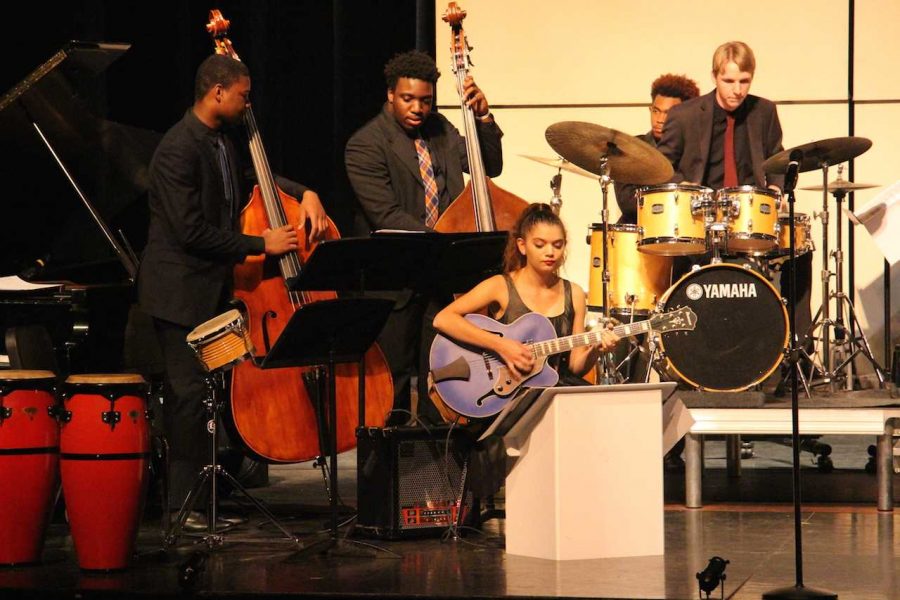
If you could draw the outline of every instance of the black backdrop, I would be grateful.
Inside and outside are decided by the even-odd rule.
[[[212,52],[213,45],[205,30],[209,8],[219,8],[232,23],[229,36],[242,59],[250,68],[253,88],[252,101],[274,171],[316,188],[339,227],[347,231],[347,208],[352,198],[343,167],[343,148],[349,135],[378,111],[384,99],[382,66],[393,54],[416,47],[434,55],[434,2],[425,0],[244,0],[202,1],[154,0],[150,2],[87,0],[48,4],[34,0],[17,4],[16,19],[6,18],[0,42],[0,92],[4,93],[71,39],[131,43],[131,49],[110,67],[101,83],[108,119],[162,133],[177,121],[192,101],[193,77],[197,65]],[[6,193],[17,194],[15,180],[46,181],[59,178],[46,172],[55,165],[37,160],[12,172],[2,171]],[[58,193],[62,202],[78,207],[78,200],[63,184],[54,192],[31,185],[26,193]],[[134,206],[128,210],[139,216],[144,207]]]

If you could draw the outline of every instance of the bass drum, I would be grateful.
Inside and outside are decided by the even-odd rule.
[[[723,392],[744,390],[765,380],[781,363],[789,336],[787,311],[777,291],[763,276],[739,265],[719,264],[706,266],[687,274],[668,290],[661,301],[664,311],[670,311],[688,305],[698,317],[695,330],[660,333],[660,340],[667,372],[702,391]]]

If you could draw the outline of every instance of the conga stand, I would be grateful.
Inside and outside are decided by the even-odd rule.
[[[226,536],[217,529],[217,477],[221,477],[239,493],[252,503],[263,516],[282,532],[284,539],[264,539],[241,537],[239,541],[243,543],[269,543],[277,541],[286,541],[302,548],[300,541],[281,524],[266,506],[249,494],[242,484],[218,463],[218,438],[217,434],[221,402],[216,392],[220,385],[215,380],[223,377],[226,367],[209,373],[206,378],[206,395],[203,402],[206,410],[207,418],[205,425],[210,452],[210,463],[203,467],[189,493],[185,499],[177,516],[166,535],[164,542],[166,548],[173,546],[181,535],[191,535],[184,533],[184,524],[188,516],[193,509],[197,498],[204,486],[208,486],[209,491],[207,521],[207,532],[200,537],[210,550],[225,544]]]

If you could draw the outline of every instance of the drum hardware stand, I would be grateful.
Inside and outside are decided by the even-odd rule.
[[[603,266],[602,279],[603,317],[600,322],[602,327],[606,327],[610,317],[610,304],[608,296],[610,277],[608,261],[608,228],[609,222],[608,199],[608,188],[612,180],[610,176],[607,156],[603,155],[600,159],[600,174],[599,181],[602,192],[602,199],[601,222],[603,227],[602,232],[602,258]],[[601,385],[618,384],[620,375],[616,368],[615,361],[610,352],[605,352],[600,355],[597,383]]]
[[[561,193],[562,175],[560,166],[557,174],[550,180],[550,187],[552,191],[552,196],[549,203],[554,214],[559,215],[563,204]]]
[[[208,530],[201,540],[211,549],[224,545],[227,537],[217,530],[217,477],[221,477],[239,493],[249,500],[266,519],[274,524],[285,536],[285,540],[265,540],[241,537],[240,542],[260,542],[269,543],[277,541],[285,541],[302,548],[302,543],[281,524],[267,507],[254,497],[228,472],[217,461],[218,439],[217,432],[219,412],[222,404],[216,392],[222,384],[223,370],[210,372],[206,378],[206,395],[203,401],[207,415],[206,428],[210,445],[210,463],[203,467],[183,503],[175,521],[169,529],[164,540],[164,546],[167,550],[176,543],[179,536],[184,534],[184,523],[194,507],[197,497],[204,485],[209,485],[208,510],[207,514]]]
[[[809,378],[814,386],[828,384],[834,392],[836,382],[844,381],[847,390],[853,390],[853,359],[861,353],[872,365],[881,388],[885,387],[885,374],[873,355],[867,339],[859,322],[852,301],[843,289],[843,261],[841,204],[847,191],[840,188],[832,191],[837,206],[836,235],[836,249],[829,254],[828,235],[829,216],[828,203],[828,164],[823,162],[823,211],[813,215],[822,219],[823,235],[822,302],[803,341],[813,340],[815,345],[812,356],[805,351],[805,343],[801,345],[801,351],[811,363]],[[835,260],[835,272],[828,271],[827,264],[829,255]],[[830,303],[833,298],[836,302],[835,319],[831,320]],[[813,358],[821,347],[821,360],[818,365]],[[829,279],[835,276],[835,291],[831,292]],[[845,311],[850,325],[849,329],[845,321]],[[817,337],[814,332],[820,327],[820,333]],[[842,164],[837,170],[841,177]],[[815,381],[816,375],[821,380]]]

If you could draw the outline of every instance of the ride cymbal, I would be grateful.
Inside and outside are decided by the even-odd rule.
[[[653,185],[669,181],[674,173],[672,166],[666,157],[651,145],[637,138],[613,129],[586,122],[564,121],[549,126],[545,133],[546,140],[556,152],[570,162],[596,175],[602,175],[602,157],[606,157],[610,176],[618,182],[640,185]]]
[[[872,146],[872,141],[866,138],[849,136],[819,140],[791,148],[778,153],[768,158],[762,165],[766,173],[782,174],[786,172],[791,153],[797,150],[801,151],[803,155],[800,165],[799,171],[804,172],[821,168],[826,165],[836,165],[847,161],[867,151]]]
[[[536,156],[520,154],[521,157],[555,168],[560,169],[592,179],[596,180],[598,176],[571,163],[563,157],[553,158],[540,157]]]

